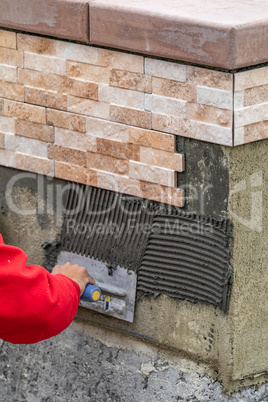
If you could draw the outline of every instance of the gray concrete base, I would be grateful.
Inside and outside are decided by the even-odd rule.
[[[91,327],[75,321],[71,327],[58,336],[35,345],[13,345],[0,341],[0,402],[89,402],[165,402],[182,401],[193,402],[206,401],[224,402],[228,401],[259,402],[268,401],[268,384],[264,385],[258,389],[248,388],[229,397],[224,393],[219,382],[215,382],[205,374],[202,367],[185,359],[175,357],[168,352],[147,344],[134,338],[126,338],[113,331],[109,331],[96,327]]]

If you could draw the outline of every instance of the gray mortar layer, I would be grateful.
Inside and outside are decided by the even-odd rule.
[[[209,377],[202,374],[186,372],[180,370],[156,356],[149,356],[142,353],[113,346],[109,347],[97,340],[72,328],[70,328],[58,336],[35,345],[13,345],[0,340],[0,386],[1,402],[127,402],[173,402],[177,401],[192,402],[268,402],[268,383],[257,390],[253,388],[247,388],[242,391],[229,396],[224,393],[219,382],[213,382]]]

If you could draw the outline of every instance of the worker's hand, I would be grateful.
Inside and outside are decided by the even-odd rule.
[[[67,263],[63,265],[57,265],[53,268],[52,273],[53,274],[62,274],[68,277],[74,281],[79,285],[80,289],[80,295],[82,295],[84,291],[87,284],[89,283],[93,285],[97,285],[94,279],[90,276],[85,268],[78,265],[74,265],[68,262],[69,263]]]

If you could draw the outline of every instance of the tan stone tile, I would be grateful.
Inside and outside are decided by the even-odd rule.
[[[122,175],[128,174],[129,168],[129,162],[126,160],[114,158],[114,157],[96,153],[88,152],[87,155],[87,167],[91,169],[93,169],[105,171],[117,174]]]
[[[115,87],[111,87],[107,85],[99,85],[98,99],[101,101],[107,102],[115,105],[144,110],[144,94],[140,92]]]
[[[173,153],[147,147],[140,147],[140,162],[150,165],[157,166],[168,169],[174,170],[178,172],[184,171],[184,155],[182,154]]]
[[[96,47],[63,41],[56,39],[50,39],[45,37],[23,34],[17,34],[17,39],[18,49],[38,54],[54,56],[60,58],[92,64],[97,64],[98,56],[99,53]]]
[[[247,143],[264,139],[268,139],[268,120],[264,121],[249,125],[244,126],[244,143]]]
[[[143,73],[144,65],[144,57],[124,52],[119,52],[111,50],[99,48],[98,51],[98,59],[96,64],[114,69],[124,70],[132,72]]]
[[[148,182],[156,183],[164,186],[173,187],[175,186],[175,171],[169,169],[161,168],[138,162],[130,161],[129,164],[129,177],[133,179],[142,180]]]
[[[137,196],[141,196],[140,188],[140,184],[138,180],[135,180],[131,179],[127,176],[121,176],[114,174],[106,172],[101,171],[97,171],[97,187],[118,192],[121,193],[129,195]]]
[[[128,71],[118,70],[114,69],[111,71],[110,80],[110,86],[118,87],[136,91],[138,91],[146,93],[151,93],[152,89],[151,78],[140,73],[132,73]]]
[[[55,161],[55,177],[62,179],[93,186],[97,186],[97,172],[83,167],[68,163],[61,162],[57,161]]]
[[[55,74],[66,75],[67,70],[66,65],[66,60],[62,58],[59,58],[51,56],[41,55],[34,53],[24,52],[24,68],[34,70],[46,72]]]
[[[68,76],[72,78],[76,78],[84,81],[88,81],[92,82],[105,84],[109,84],[109,80],[110,72],[109,68],[89,64],[70,61],[67,61],[67,72]]]
[[[4,47],[14,49],[16,49],[16,34],[17,33],[4,30],[0,30],[0,47]]]
[[[15,152],[4,149],[0,149],[0,165],[3,166],[16,168]]]
[[[68,111],[89,116],[105,119],[109,120],[109,110],[110,106],[108,103],[82,98],[70,96],[68,96],[67,109]]]
[[[95,118],[87,118],[87,122],[86,131],[90,134],[101,138],[105,138],[109,139],[124,142],[129,142],[128,126],[126,125],[116,123]]]
[[[27,155],[20,153],[16,153],[15,160],[15,167],[18,169],[32,172],[53,177],[54,175],[54,162],[50,160],[43,158],[39,158]]]
[[[244,91],[244,107],[250,106],[262,103],[268,102],[268,84],[264,85],[246,89]]]
[[[182,82],[171,80],[153,77],[152,80],[152,93],[158,95],[166,97],[174,98],[183,100],[191,102],[196,102],[197,96],[197,92],[196,85],[186,82]]]
[[[24,100],[24,87],[21,85],[20,85],[13,83],[8,82],[0,81],[0,96],[6,98],[14,100],[23,102]]]
[[[7,133],[15,133],[15,118],[9,117],[4,116],[0,115],[0,132]],[[1,103],[0,105],[0,110],[1,108]]]
[[[4,103],[4,114],[5,116],[14,117],[25,120],[29,120],[38,123],[46,124],[46,112],[45,108],[44,108],[37,106],[21,103],[9,100],[5,100]]]
[[[263,67],[261,68],[257,68],[240,72],[234,74],[234,78],[235,86],[234,90],[237,91],[255,87],[260,86],[267,85],[268,83],[268,67]]]
[[[8,65],[1,64],[0,67],[0,80],[10,82],[16,83],[17,81],[17,68],[13,66],[6,66]]]
[[[46,91],[44,90],[27,87],[25,87],[25,102],[33,104],[47,107],[62,110],[67,110],[67,95],[65,95],[58,93]]]
[[[129,127],[129,142],[135,144],[143,146],[148,147],[159,149],[166,151],[173,152],[175,151],[175,136],[173,135],[163,133],[150,130],[145,130],[140,128],[134,127]]]
[[[97,137],[94,136],[89,134],[74,131],[60,128],[55,128],[55,145],[65,146],[66,147],[76,149],[83,151],[86,151],[97,152]]]
[[[0,63],[3,64],[18,67],[23,67],[23,53],[19,51],[13,49],[3,48],[0,47]]]
[[[50,91],[56,91],[62,94],[68,94],[85,98],[97,100],[98,98],[98,85],[94,83],[89,82],[85,82],[67,77],[49,73],[41,72],[25,69],[19,69],[18,74],[18,80],[20,84],[31,87],[44,89]]]
[[[140,182],[141,190],[141,197],[163,203],[180,207],[183,207],[185,200],[184,195],[184,191],[180,189],[176,188],[167,187],[152,183],[142,181]]]
[[[15,131],[16,135],[19,135],[25,137],[36,139],[42,141],[49,142],[53,142],[54,140],[53,127],[47,125],[35,123],[30,121],[17,119],[16,122]]]
[[[222,90],[213,88],[209,88],[204,86],[199,86],[198,84],[197,89],[197,103],[207,105],[213,106],[219,108],[231,110],[233,109],[233,95],[231,91]]]
[[[152,117],[152,128],[156,130],[179,135],[185,137],[209,142],[223,145],[232,146],[232,127],[224,127],[212,124],[205,123],[187,119],[181,119],[174,116],[170,116],[153,114]]]
[[[135,109],[133,109],[111,105],[110,108],[110,118],[111,120],[116,122],[125,124],[144,128],[149,129],[151,128],[151,114],[150,112],[142,111]]]
[[[50,159],[68,163],[81,166],[86,167],[87,163],[87,156],[86,152],[79,150],[68,148],[56,145],[49,145],[48,150],[48,158]]]
[[[4,112],[4,99],[1,99],[0,97],[0,116],[2,116]]]
[[[232,110],[221,109],[213,106],[204,105],[193,103],[187,103],[187,119],[192,120],[214,124],[227,127],[231,127],[232,123]]]
[[[0,149],[4,149],[5,147],[5,137],[4,133],[1,133],[0,131]]]
[[[219,89],[223,90],[232,91],[232,74],[199,67],[191,66],[187,66],[187,71],[186,75],[187,77],[187,81],[193,85],[198,85],[210,87]]]
[[[97,152],[100,154],[111,156],[119,159],[132,160],[139,160],[139,147],[133,144],[129,144],[102,138],[97,138]]]
[[[86,130],[86,119],[84,116],[80,116],[78,115],[51,109],[47,109],[47,124],[49,124],[56,127],[64,128],[75,131],[81,132],[85,132]]]

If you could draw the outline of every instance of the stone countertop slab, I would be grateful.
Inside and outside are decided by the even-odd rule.
[[[8,28],[30,32],[84,42],[88,42],[89,34],[89,11],[88,0],[0,0],[0,26]]]
[[[161,0],[90,0],[90,39],[91,43],[162,57],[231,70],[266,62],[268,61],[268,0],[259,0],[255,1],[245,0],[236,1],[228,0],[223,1],[219,0],[169,0],[165,2]]]

